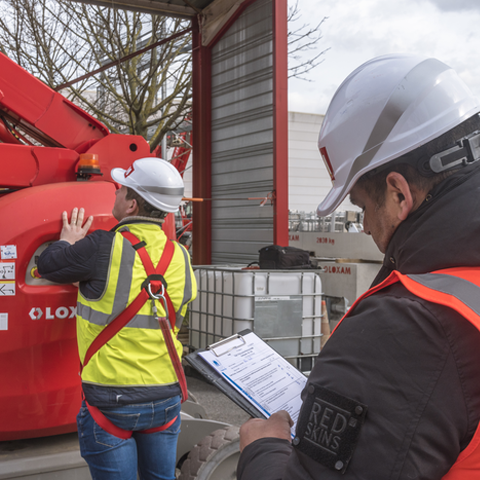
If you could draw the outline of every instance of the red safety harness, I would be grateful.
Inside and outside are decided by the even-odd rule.
[[[149,299],[152,301],[152,309],[155,317],[159,322],[162,333],[166,343],[167,349],[180,385],[182,396],[182,404],[188,397],[186,381],[180,359],[175,347],[170,329],[174,332],[175,320],[175,309],[166,290],[166,283],[163,276],[171,262],[175,249],[173,242],[167,239],[164,250],[158,264],[155,268],[145,248],[145,242],[140,242],[138,238],[129,231],[122,231],[121,234],[128,240],[139,255],[148,276],[142,285],[141,291],[128,307],[106,326],[90,345],[86,353],[81,370],[86,366],[94,354],[120,331],[138,312]],[[96,407],[90,405],[85,401],[90,414],[98,425],[107,432],[119,438],[126,439],[130,438],[133,432],[116,426]],[[176,421],[176,417],[163,426],[140,431],[138,433],[150,434],[167,429]],[[157,317],[157,308],[154,300],[163,300],[166,316],[161,318]]]

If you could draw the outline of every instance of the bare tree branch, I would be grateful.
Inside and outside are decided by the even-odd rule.
[[[114,62],[185,29],[188,25],[185,20],[84,4],[63,0],[0,0],[0,50],[52,88],[92,72],[109,63]],[[114,133],[126,133],[140,135],[148,139],[152,150],[159,145],[166,134],[175,129],[190,115],[192,94],[191,35],[187,34],[159,46],[62,90],[63,94],[99,119]],[[321,28],[327,17],[313,28],[306,24],[288,32],[289,58],[289,76],[304,79],[310,71],[321,63],[328,48],[318,53],[313,53],[321,39]],[[299,20],[298,3],[289,9],[288,22]],[[311,57],[304,58],[307,52],[312,52]]]
[[[310,27],[307,23],[293,30],[288,30],[288,37],[289,73],[289,78],[294,77],[304,80],[310,81],[305,75],[322,63],[324,59],[324,55],[330,48],[326,48],[319,53],[302,61],[305,53],[316,49],[322,37],[321,26],[327,21],[328,17],[324,17],[316,26]],[[299,19],[300,15],[297,1],[293,6],[289,7],[288,19],[289,25]]]
[[[107,63],[115,61],[184,29],[189,26],[186,21],[161,16],[80,4],[63,0],[0,0],[0,47],[3,52],[52,88],[97,69]],[[152,150],[158,145],[171,126],[181,123],[188,113],[191,96],[191,35],[186,35],[133,58],[122,64],[62,90],[63,94],[99,119],[114,133],[126,133],[142,135],[149,140]]]

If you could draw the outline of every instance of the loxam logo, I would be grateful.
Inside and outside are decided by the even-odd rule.
[[[326,273],[340,274],[351,275],[351,267],[337,266],[324,266],[322,270]]]
[[[39,320],[43,318],[47,320],[57,319],[76,318],[76,307],[68,307],[60,306],[53,311],[53,307],[45,307],[45,317],[44,312],[40,307],[34,307],[30,310],[29,315],[32,320]]]

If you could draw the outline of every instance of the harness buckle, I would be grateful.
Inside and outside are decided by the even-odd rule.
[[[164,298],[165,292],[165,287],[162,283],[161,289],[155,293],[152,292],[152,285],[150,281],[147,286],[147,291],[149,295],[152,300],[156,299],[159,300],[160,298]],[[161,291],[161,293],[160,294],[157,292]]]
[[[165,294],[165,287],[162,283],[161,289],[155,293],[152,292],[152,286],[150,282],[149,282],[146,288],[152,302],[152,310],[156,319],[158,319],[158,314],[157,316],[158,310],[154,300],[158,300],[162,302],[165,312],[165,316],[168,322],[169,319],[168,310]]]

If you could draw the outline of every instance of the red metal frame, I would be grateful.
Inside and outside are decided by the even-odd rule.
[[[274,93],[274,189],[276,193],[276,198],[274,204],[274,243],[283,246],[289,246],[288,227],[288,45],[287,38],[288,30],[287,21],[288,11],[287,0],[273,0],[273,37]]]
[[[211,198],[211,47],[203,47],[201,41],[201,34],[196,17],[193,21],[192,41],[193,45],[193,126],[194,158],[192,176],[192,187],[193,197],[200,198]],[[195,265],[205,265],[211,263],[211,242],[212,236],[211,227],[212,223],[211,208],[211,202],[193,202],[193,233],[192,260]]]

